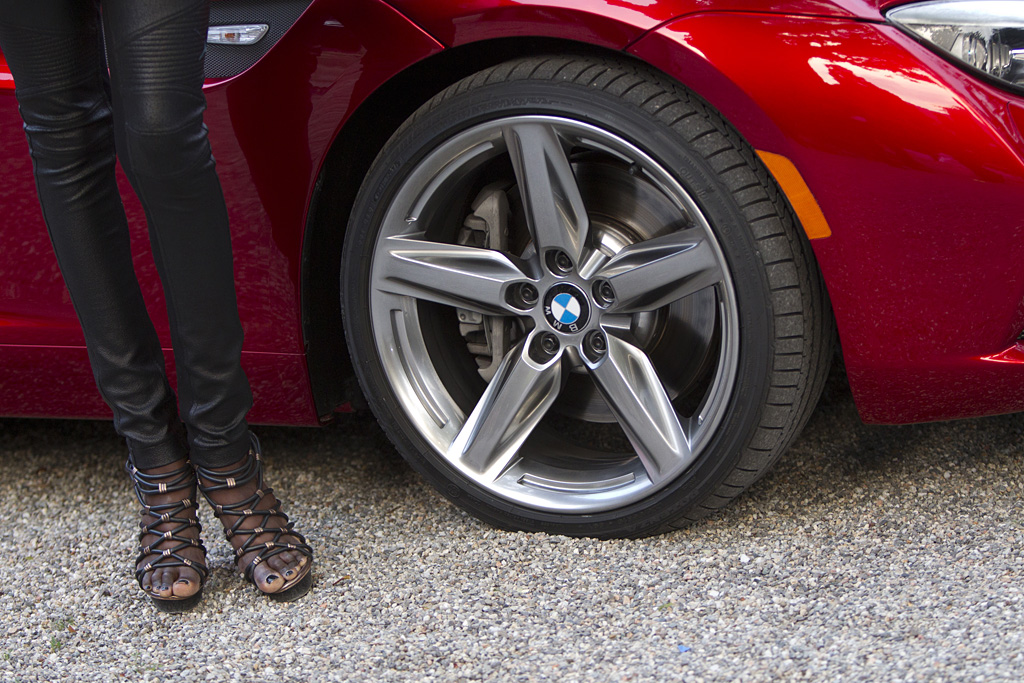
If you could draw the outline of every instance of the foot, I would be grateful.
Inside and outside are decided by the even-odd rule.
[[[205,549],[200,538],[201,528],[196,518],[196,493],[195,480],[191,465],[187,460],[183,459],[169,465],[152,469],[134,470],[129,462],[128,468],[136,485],[137,497],[142,505],[139,538],[140,553],[137,560],[136,575],[142,590],[153,598],[162,601],[175,601],[192,597],[200,591],[206,574]]]
[[[271,595],[287,591],[303,581],[311,569],[312,552],[302,536],[292,530],[293,525],[281,509],[281,505],[263,479],[262,464],[259,459],[258,443],[253,436],[253,447],[243,459],[229,466],[221,468],[196,468],[200,487],[224,526],[226,536],[235,549],[238,569],[261,591]]]

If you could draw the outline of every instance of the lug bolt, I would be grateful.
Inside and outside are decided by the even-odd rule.
[[[596,360],[604,356],[607,350],[607,341],[602,333],[597,330],[593,330],[585,336],[584,344],[584,348],[591,360]]]
[[[538,290],[532,284],[524,283],[519,287],[519,297],[524,304],[528,307],[531,307],[536,304],[539,298]]]
[[[567,274],[571,272],[573,268],[573,262],[569,255],[562,250],[550,252],[548,257],[550,267],[558,274]]]
[[[559,349],[560,345],[556,336],[551,333],[544,333],[534,338],[529,351],[531,356],[537,363],[547,363],[555,356]]]
[[[614,289],[608,280],[602,280],[595,284],[593,291],[595,302],[602,307],[606,307],[614,303],[615,297]]]
[[[541,338],[541,346],[544,351],[552,356],[558,349],[559,345],[557,338],[552,333],[545,333]]]
[[[506,302],[513,307],[522,310],[528,310],[534,307],[539,299],[539,293],[536,287],[531,283],[520,283],[507,290],[506,297]]]

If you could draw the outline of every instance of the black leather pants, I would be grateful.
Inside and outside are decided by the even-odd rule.
[[[137,467],[149,468],[173,462],[189,452],[194,463],[209,467],[228,465],[243,457],[250,445],[245,417],[253,401],[240,361],[243,334],[237,310],[227,212],[204,127],[203,59],[208,19],[208,0],[103,0],[101,9],[95,0],[1,0],[0,5],[0,45],[11,70],[35,168],[38,193],[57,258],[83,329],[93,371],[101,393],[113,411],[116,431],[126,438]],[[133,269],[127,221],[115,180],[115,157],[119,159],[145,209],[153,253],[165,293],[175,358],[180,409],[166,376],[164,358]],[[109,76],[101,35],[106,35]]]

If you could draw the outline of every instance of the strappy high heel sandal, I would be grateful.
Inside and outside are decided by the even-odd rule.
[[[273,600],[285,602],[296,600],[308,592],[312,583],[313,552],[303,536],[294,530],[294,523],[289,521],[271,488],[265,488],[259,443],[255,435],[251,435],[252,445],[246,457],[230,470],[208,468],[196,466],[200,490],[214,509],[215,516],[220,519],[225,528],[225,535],[236,551],[236,563],[243,577]],[[281,553],[290,553],[306,559],[299,567],[283,572],[285,582],[278,591],[264,593],[252,575],[258,566]],[[242,498],[234,502],[229,501],[238,497]],[[246,488],[253,490],[247,495]]]
[[[209,572],[205,562],[191,559],[182,553],[189,549],[197,549],[205,561],[206,549],[200,538],[201,526],[196,518],[197,504],[195,473],[187,459],[181,467],[165,473],[145,473],[135,467],[130,456],[125,467],[133,481],[137,497],[142,506],[139,539],[140,553],[137,558],[135,575],[140,587],[151,599],[158,610],[173,613],[189,610],[201,601],[203,588]],[[164,597],[145,590],[142,580],[147,572],[187,566],[199,575],[199,589],[192,595],[180,597]],[[162,503],[150,503],[155,498],[171,499]],[[172,494],[183,493],[181,497]]]

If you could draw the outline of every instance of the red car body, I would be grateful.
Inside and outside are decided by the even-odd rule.
[[[255,392],[254,422],[314,426],[355,397],[338,310],[338,260],[349,206],[372,159],[397,126],[424,101],[465,75],[510,57],[564,50],[627,54],[646,62],[700,95],[729,120],[768,163],[807,230],[835,312],[847,373],[863,419],[891,423],[969,417],[1024,409],[1024,98],[972,76],[884,20],[883,11],[896,3],[877,0],[690,0],[651,2],[624,0],[455,0],[445,1],[315,0],[267,55],[236,77],[209,80],[207,122],[232,221],[237,285],[246,339],[243,362]],[[81,333],[46,236],[9,71],[0,65],[0,415],[98,418],[109,414],[94,387]],[[148,248],[142,211],[124,182],[139,277],[164,344],[170,346],[161,292]]]

